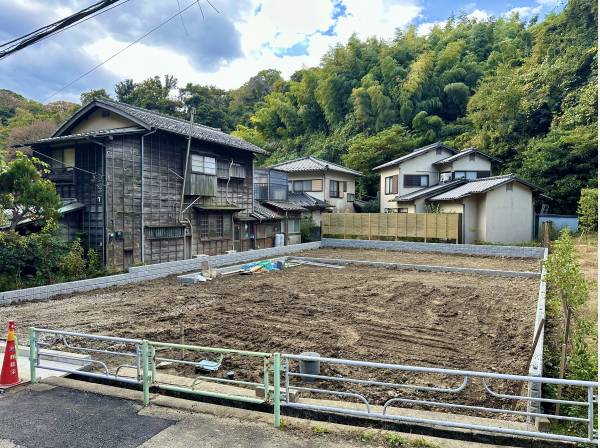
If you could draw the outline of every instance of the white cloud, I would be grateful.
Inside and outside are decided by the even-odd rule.
[[[541,12],[543,8],[542,5],[539,5],[535,7],[530,6],[516,7],[506,12],[504,16],[508,17],[515,13],[519,14],[519,17],[524,18],[532,16]]]
[[[466,16],[468,17],[467,18],[476,20],[477,21],[485,21],[489,19],[490,18],[490,14],[489,14],[484,10],[478,9],[476,9]]]
[[[425,36],[431,33],[432,29],[436,26],[441,27],[439,28],[444,28],[446,24],[446,21],[440,21],[438,22],[428,22],[422,23],[417,26],[417,35],[421,36]]]

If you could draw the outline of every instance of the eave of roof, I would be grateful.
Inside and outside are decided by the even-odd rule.
[[[45,144],[84,140],[88,140],[91,138],[129,134],[133,134],[142,132],[146,129],[138,127],[128,127],[126,128],[119,128],[104,130],[99,130],[82,133],[60,136],[44,138],[33,142],[24,143],[12,146],[14,147],[37,146]]]
[[[262,204],[275,208],[281,211],[288,212],[300,212],[307,211],[307,209],[303,207],[293,203],[286,201],[274,201],[270,200],[268,201],[262,201]]]
[[[289,192],[288,195],[288,201],[292,203],[296,204],[302,207],[313,210],[323,210],[329,208],[333,208],[333,206],[324,201],[314,197],[304,192],[300,193]]]
[[[530,183],[511,174],[496,176],[467,181],[466,183],[455,188],[428,199],[430,201],[447,201],[456,200],[476,194],[481,194],[497,188],[510,182],[517,182],[523,184],[537,193],[542,193],[543,191],[538,187]]]
[[[185,120],[135,106],[106,99],[96,99],[80,109],[57,129],[53,137],[60,136],[76,123],[78,119],[96,107],[100,107],[109,110],[126,118],[146,129],[157,129],[187,137],[190,136],[195,139],[259,154],[268,154],[265,150],[242,139],[226,133],[218,129],[195,123],[191,124]]]
[[[398,158],[375,167],[371,170],[375,171],[391,166],[393,166],[403,162],[419,156],[428,152],[434,149],[441,148],[445,149],[453,153],[453,154],[457,153],[457,150],[439,141],[438,142],[418,148],[414,150],[410,153]]]
[[[299,172],[322,171],[335,171],[362,177],[362,173],[329,161],[310,156],[291,160],[270,166],[269,168],[287,172]]]
[[[430,197],[440,193],[446,191],[453,189],[467,182],[465,179],[458,179],[445,183],[441,183],[399,196],[396,196],[391,202],[406,202],[425,197]]]
[[[284,218],[274,211],[268,208],[261,205],[258,201],[254,201],[254,210],[250,215],[262,221],[269,220],[279,220]]]
[[[235,212],[244,210],[244,207],[242,207],[235,205],[193,205],[193,208],[199,211],[228,211]]]
[[[475,148],[468,148],[444,159],[434,162],[432,165],[438,166],[453,162],[453,161],[458,160],[470,154],[474,153],[479,155],[484,158],[500,163],[502,162],[501,160],[483,152]]]

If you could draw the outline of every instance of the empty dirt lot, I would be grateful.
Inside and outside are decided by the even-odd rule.
[[[535,279],[485,277],[468,275],[403,271],[364,267],[347,267],[340,269],[300,266],[282,271],[249,276],[229,275],[206,283],[188,286],[177,286],[174,277],[74,295],[43,302],[24,303],[0,308],[1,315],[14,318],[21,332],[31,325],[179,343],[181,321],[185,330],[185,343],[271,352],[276,351],[292,353],[315,350],[324,356],[393,363],[525,374],[528,352],[531,344],[538,283]],[[259,380],[261,371],[255,363],[226,358],[222,369],[235,369],[238,377]],[[395,372],[384,379],[432,383],[433,380]],[[348,374],[347,369],[341,366],[326,372]],[[386,398],[388,392],[381,391],[377,398]]]
[[[541,268],[541,260],[519,258],[487,257],[462,255],[427,253],[418,253],[364,249],[328,248],[322,248],[296,254],[300,256],[330,258],[350,259],[415,264],[478,268],[503,270],[520,271],[539,272]]]

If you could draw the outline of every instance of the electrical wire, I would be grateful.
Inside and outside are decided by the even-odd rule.
[[[87,71],[65,85],[43,100],[43,102],[47,102],[47,101],[63,91],[83,78],[96,70],[125,51],[174,19],[184,12],[191,8],[201,0],[197,0],[187,6],[171,16],[144,34],[119,50],[103,61],[97,64]],[[209,0],[207,0],[215,11],[219,12],[212,4]]]
[[[6,49],[0,51],[0,59],[19,51],[37,42],[50,35],[54,35],[59,31],[75,23],[79,22],[86,17],[91,15],[108,7],[120,0],[102,0],[75,13],[58,21],[52,23],[20,37],[3,44],[2,47],[10,46]]]

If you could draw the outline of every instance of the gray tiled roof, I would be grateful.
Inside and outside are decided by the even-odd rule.
[[[438,141],[438,142],[413,150],[412,152],[401,157],[385,163],[375,167],[373,171],[381,169],[387,167],[396,165],[410,159],[417,157],[430,151],[439,148],[443,148],[453,153],[453,154],[457,152],[457,150]]]
[[[431,201],[443,201],[460,199],[475,194],[483,193],[513,181],[523,184],[535,191],[541,191],[537,186],[518,178],[512,174],[506,174],[508,175],[497,176],[478,179],[469,181],[463,185],[430,198]]]
[[[98,130],[75,134],[44,138],[33,142],[20,144],[14,146],[17,147],[30,146],[34,144],[48,143],[71,140],[83,140],[92,137],[99,137],[113,135],[119,135],[132,133],[136,133],[144,131],[144,128],[138,127],[125,127],[127,128],[122,128],[103,130]]]
[[[309,209],[325,209],[332,206],[326,202],[310,195],[304,192],[289,192],[288,195],[288,201],[290,202]]]
[[[260,220],[276,220],[283,219],[283,217],[272,210],[262,205],[258,201],[254,201],[254,211],[250,215]]]
[[[449,163],[462,158],[470,154],[474,153],[479,155],[492,161],[501,162],[500,160],[492,156],[480,151],[475,148],[468,148],[444,159],[434,162],[433,165],[441,165]]]
[[[308,211],[304,207],[288,201],[263,201],[262,204],[272,207],[281,211],[299,212]]]
[[[328,170],[341,172],[358,176],[362,176],[361,173],[334,163],[323,160],[312,156],[309,156],[273,165],[268,168],[271,168],[287,172],[297,172],[320,171]]]
[[[158,129],[188,137],[190,133],[193,138],[204,141],[261,154],[266,154],[266,151],[244,140],[226,133],[218,129],[195,123],[191,125],[188,121],[153,111],[123,103],[105,99],[98,99],[88,104],[81,109],[62,125],[58,129],[53,136],[54,137],[61,135],[82,115],[97,106],[102,107],[123,115],[140,125],[148,129]]]
[[[397,196],[391,201],[396,202],[400,202],[411,201],[419,198],[431,196],[441,193],[445,191],[450,190],[466,182],[466,180],[462,179],[458,179],[449,182],[441,183],[412,192],[399,196]]]

